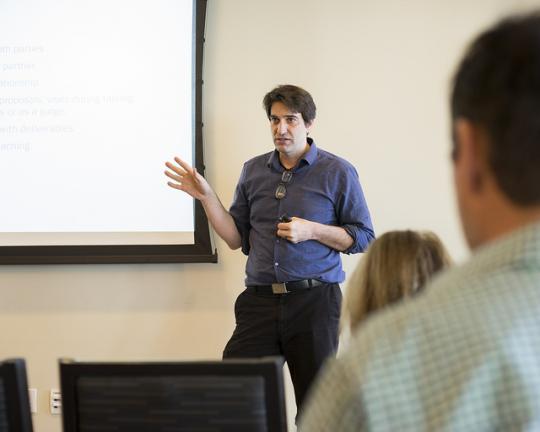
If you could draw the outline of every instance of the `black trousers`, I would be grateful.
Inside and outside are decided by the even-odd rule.
[[[231,338],[224,349],[223,358],[248,358],[278,355],[283,356],[288,364],[295,393],[297,408],[299,412],[307,392],[315,377],[327,357],[334,355],[338,348],[339,328],[342,294],[338,284],[324,284],[313,288],[298,290],[285,294],[260,294],[247,289],[240,294],[235,303],[236,327]]]

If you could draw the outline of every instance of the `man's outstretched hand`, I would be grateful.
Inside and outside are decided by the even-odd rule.
[[[184,161],[177,157],[174,157],[174,163],[166,162],[166,166],[169,170],[164,171],[165,175],[173,180],[166,183],[172,188],[184,191],[194,198],[202,201],[213,193],[210,186],[203,176],[198,173],[196,169],[192,167]]]

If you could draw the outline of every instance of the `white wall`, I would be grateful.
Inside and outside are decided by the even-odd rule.
[[[535,2],[503,0],[402,0],[275,0],[271,2],[252,0],[208,0],[204,107],[207,177],[228,206],[243,160],[273,148],[261,103],[263,94],[279,83],[295,83],[311,91],[318,106],[318,118],[312,134],[320,147],[347,158],[357,167],[378,233],[397,228],[424,228],[436,231],[459,261],[467,256],[454,206],[449,159],[449,131],[447,101],[450,75],[465,44],[477,30],[511,9]],[[11,266],[0,267],[0,358],[18,356],[27,358],[30,384],[39,390],[39,413],[33,417],[36,432],[60,432],[60,419],[47,414],[47,390],[58,386],[56,360],[63,356],[92,360],[147,360],[219,358],[234,325],[232,308],[236,295],[242,290],[245,258],[238,252],[230,252],[219,239],[220,264],[172,265]],[[351,271],[360,257],[345,257],[345,268]]]

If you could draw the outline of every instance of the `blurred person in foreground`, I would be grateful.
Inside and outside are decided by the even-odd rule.
[[[358,330],[346,353],[328,364],[315,384],[300,423],[300,431],[540,431],[540,17],[538,13],[508,18],[481,34],[468,49],[456,72],[451,98],[454,176],[458,204],[465,237],[473,252],[468,262],[441,275],[419,298],[377,315]]]

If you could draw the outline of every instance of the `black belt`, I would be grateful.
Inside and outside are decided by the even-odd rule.
[[[257,293],[262,294],[285,294],[293,291],[307,289],[321,285],[327,283],[314,279],[306,279],[302,280],[294,281],[282,283],[274,283],[270,285],[250,285],[246,287],[248,289]]]

